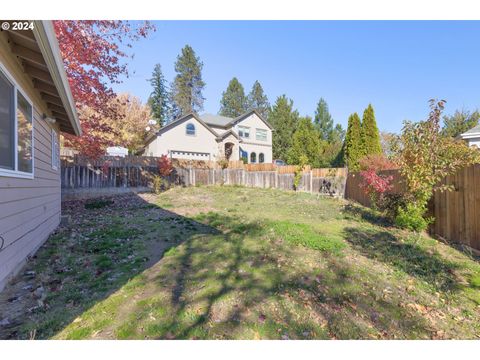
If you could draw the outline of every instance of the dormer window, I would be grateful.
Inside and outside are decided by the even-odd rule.
[[[191,123],[188,123],[186,126],[186,135],[193,136],[195,136],[195,125]]]

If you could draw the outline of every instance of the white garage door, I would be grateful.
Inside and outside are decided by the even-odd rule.
[[[202,160],[207,161],[205,160],[210,160],[210,153],[197,152],[189,151],[175,150],[171,150],[169,155],[173,158],[183,159],[194,160]]]

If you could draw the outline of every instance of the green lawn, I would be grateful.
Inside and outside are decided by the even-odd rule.
[[[6,317],[10,324],[0,328],[0,338],[119,339],[403,339],[480,338],[480,267],[477,259],[426,236],[421,237],[391,227],[370,210],[343,201],[306,194],[225,186],[215,187],[175,188],[157,196],[149,194],[116,197],[113,203],[70,203],[64,211],[72,215],[72,223],[52,236],[17,278],[0,296],[0,320]],[[38,302],[32,290],[43,286],[44,294]],[[36,275],[33,279],[21,274],[35,270]]]

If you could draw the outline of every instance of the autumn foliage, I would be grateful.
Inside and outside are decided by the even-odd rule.
[[[166,156],[168,155],[162,155],[159,159],[157,163],[159,174],[160,176],[165,177],[169,176],[172,173],[173,169],[172,161]]]
[[[372,154],[360,159],[359,164],[361,170],[360,174],[362,181],[360,185],[364,191],[370,198],[373,206],[376,207],[386,192],[390,191],[393,187],[391,183],[394,176],[383,174],[382,171],[389,170],[397,168],[396,164],[389,160],[382,154]]]
[[[78,150],[84,155],[93,158],[103,155],[106,147],[113,144],[111,139],[105,134],[115,134],[115,129],[109,122],[101,121],[104,117],[114,121],[119,118],[118,108],[111,104],[116,95],[111,86],[121,82],[121,77],[129,75],[126,62],[121,61],[131,57],[126,51],[131,48],[133,42],[145,37],[150,31],[154,30],[154,26],[148,22],[143,22],[137,26],[127,21],[105,21],[97,20],[79,21],[57,20],[53,22],[68,79],[77,107],[83,134],[80,138],[65,134],[65,144]],[[85,109],[94,110],[89,115],[85,115]]]

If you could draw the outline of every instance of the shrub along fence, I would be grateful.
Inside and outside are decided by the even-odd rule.
[[[92,161],[77,156],[75,157],[62,159],[61,175],[63,199],[77,198],[111,194],[134,191],[144,191],[151,188],[153,177],[158,175],[157,162],[159,158],[130,156],[124,158],[112,157],[105,157]],[[282,167],[276,167],[271,164],[242,164],[242,168],[226,168],[210,167],[210,163],[202,162],[201,169],[173,161],[174,171],[167,179],[170,184],[185,186],[212,185],[238,185],[262,188],[275,188],[287,190],[294,190],[294,173],[298,168],[294,166]],[[345,188],[346,169],[314,169],[306,168],[299,182],[298,191],[308,192],[343,197]]]
[[[430,226],[429,230],[431,234],[447,241],[459,243],[466,245],[473,249],[480,251],[480,163],[460,170],[457,174],[444,178],[443,184],[454,185],[455,191],[437,192],[436,191],[429,204],[429,211],[435,219],[434,223]],[[370,200],[360,187],[361,179],[359,173],[349,173],[346,181],[345,198],[353,200],[358,202],[365,206],[371,206]],[[389,192],[401,194],[405,192],[405,186],[398,170],[388,170],[380,173],[393,176],[393,189]]]

